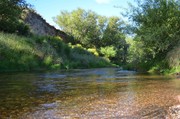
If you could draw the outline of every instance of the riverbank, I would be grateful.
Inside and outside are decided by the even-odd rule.
[[[85,68],[89,68],[112,67],[113,65],[107,60],[101,57],[99,57],[88,51],[86,49],[79,45],[70,45],[64,43],[61,38],[57,37],[52,37],[46,36],[42,37],[38,36],[24,37],[13,34],[0,33],[0,72],[19,71],[31,71],[45,69],[45,70],[50,69],[64,69]]]

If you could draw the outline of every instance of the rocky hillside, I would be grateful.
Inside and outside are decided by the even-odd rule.
[[[31,10],[24,10],[23,19],[25,23],[29,25],[30,28],[32,33],[37,35],[44,36],[48,36],[46,35],[53,36],[59,36],[64,40],[66,40],[68,37],[68,35],[62,31],[57,29],[56,28],[52,26],[43,19],[40,15],[35,12]]]

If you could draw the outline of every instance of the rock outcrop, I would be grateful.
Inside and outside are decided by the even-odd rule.
[[[44,36],[48,36],[46,35],[53,36],[59,36],[65,41],[68,37],[68,35],[64,32],[60,30],[59,30],[52,26],[48,23],[38,14],[35,11],[31,10],[24,10],[23,19],[26,24],[29,25],[30,29],[30,31],[34,34]]]

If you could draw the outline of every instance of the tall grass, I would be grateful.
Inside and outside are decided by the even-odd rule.
[[[36,48],[35,50],[31,41],[31,39],[23,37],[20,37],[16,35],[10,34],[8,34],[0,33],[0,71],[6,71],[23,70],[30,70],[35,68],[38,67],[39,64],[37,60],[34,59],[37,59],[36,50]]]
[[[73,47],[66,44],[59,38],[57,37],[41,37],[37,36],[27,37],[18,36],[14,34],[10,34],[0,33],[0,71],[26,71],[46,69],[59,69],[80,68],[90,68],[101,67],[112,66],[109,62],[102,58],[96,56],[92,53],[89,52],[84,48],[73,46]]]

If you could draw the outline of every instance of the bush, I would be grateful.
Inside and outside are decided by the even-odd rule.
[[[18,35],[22,35],[26,36],[30,34],[30,30],[28,25],[27,25],[22,22],[20,22],[17,26],[16,30],[17,29],[16,31]]]
[[[24,37],[20,37],[16,35],[11,34],[13,35],[8,34],[0,33],[0,44],[1,48],[0,53],[0,58],[1,62],[0,65],[0,69],[1,71],[12,70],[31,70],[37,68],[39,64],[36,53],[35,49],[29,44],[29,41],[30,39]]]
[[[104,47],[101,47],[100,50],[101,55],[102,54],[107,58],[111,58],[116,56],[117,51],[114,46],[108,46]]]
[[[78,46],[76,46],[73,48],[62,42],[61,39],[56,38],[52,37],[43,37],[35,36],[27,38],[25,37],[19,36],[12,34],[8,34],[0,33],[0,71],[26,71],[44,69],[57,69],[84,68],[95,68],[99,67],[112,66],[109,62],[102,58],[96,56],[86,50],[82,47]]]
[[[0,15],[0,32],[17,33],[21,35],[27,35],[29,32],[28,26],[25,25],[21,20],[22,19],[20,19],[23,8],[27,7],[27,5],[24,0],[1,0],[0,3],[0,9],[1,7],[0,13],[1,17]]]
[[[46,65],[44,66],[48,66],[52,65],[53,61],[52,56],[46,56],[43,61],[43,63]]]
[[[99,54],[97,50],[98,49],[92,48],[88,48],[90,49],[86,50],[92,53],[96,56],[99,56]]]

